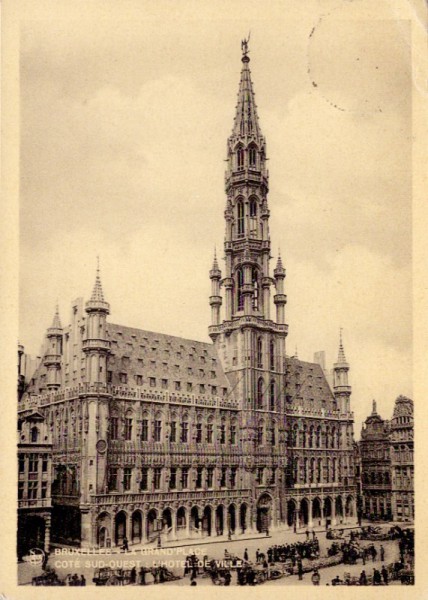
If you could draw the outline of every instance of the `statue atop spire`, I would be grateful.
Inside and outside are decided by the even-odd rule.
[[[376,415],[377,413],[377,404],[375,399],[373,399],[372,404],[372,415]]]
[[[241,42],[241,48],[243,56],[242,60],[244,61],[244,57],[246,60],[246,62],[249,62],[250,58],[249,60],[248,56],[247,56],[249,52],[248,45],[249,45],[250,37],[251,32],[249,32],[248,38],[245,39],[245,37]]]

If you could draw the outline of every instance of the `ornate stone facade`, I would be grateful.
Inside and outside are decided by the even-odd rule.
[[[379,519],[391,519],[395,521],[411,521],[414,517],[414,490],[413,479],[414,475],[413,454],[413,400],[400,395],[396,400],[393,415],[391,421],[383,420],[377,413],[376,404],[374,400],[372,414],[367,418],[362,428],[360,445],[361,463],[361,473],[363,504],[363,514],[366,518]]]
[[[19,403],[22,415],[35,403],[47,419],[53,440],[54,500],[53,534],[61,541],[104,546],[122,544],[125,537],[132,543],[156,539],[179,539],[282,527],[308,527],[356,520],[356,487],[354,478],[353,415],[350,409],[349,369],[341,341],[331,389],[320,365],[286,357],[285,272],[280,256],[271,277],[266,143],[258,122],[247,53],[244,48],[236,117],[227,145],[225,271],[223,278],[216,256],[210,274],[212,289],[210,300],[212,323],[208,331],[213,343],[204,343],[111,324],[108,319],[110,307],[104,298],[98,270],[92,297],[84,308],[81,298],[73,304],[71,325],[63,330],[58,317],[48,332],[44,358]],[[271,315],[271,302],[275,307],[275,319]],[[223,320],[220,313],[225,300]]]

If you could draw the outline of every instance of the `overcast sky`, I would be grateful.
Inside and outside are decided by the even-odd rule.
[[[232,127],[241,65],[240,41],[251,29],[250,64],[261,128],[267,140],[270,177],[269,201],[273,269],[279,246],[287,272],[287,353],[311,361],[315,351],[326,350],[328,367],[337,359],[339,327],[343,327],[345,352],[351,367],[352,403],[356,418],[356,437],[375,397],[380,414],[389,419],[397,395],[412,395],[411,332],[411,108],[410,33],[408,21],[393,19],[389,12],[371,17],[371,2],[326,1],[322,12],[318,2],[283,2],[267,14],[263,3],[237,0],[233,3],[57,2],[24,20],[21,32],[21,67],[20,339],[29,353],[37,354],[58,300],[63,324],[69,323],[71,301],[82,295],[87,300],[95,278],[96,256],[100,256],[104,293],[111,306],[110,322],[201,340],[208,340],[210,282],[208,277],[214,246],[223,257],[226,141]]]

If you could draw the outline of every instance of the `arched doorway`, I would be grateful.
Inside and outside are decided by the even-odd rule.
[[[332,510],[332,505],[331,498],[327,497],[324,501],[324,519],[325,517],[326,526],[330,526],[331,524]]]
[[[148,513],[147,515],[146,528],[146,533],[148,541],[153,541],[153,540],[156,536],[156,527],[157,513],[155,509],[151,509]]]
[[[211,530],[212,510],[210,506],[205,506],[203,513],[202,522],[202,534],[204,535],[211,536],[212,533]]]
[[[192,530],[198,530],[200,525],[199,520],[199,511],[197,506],[193,506],[190,513],[190,525]]]
[[[244,502],[240,507],[240,526],[243,534],[245,532],[247,528],[247,506]]]
[[[177,511],[177,523],[176,527],[177,531],[177,536],[181,538],[185,535],[186,529],[186,510],[184,507],[180,507]]]
[[[132,514],[131,525],[132,528],[131,533],[131,539],[132,543],[140,543],[142,539],[142,517],[141,512],[137,510]]]
[[[223,535],[224,531],[224,507],[223,505],[219,505],[216,510],[216,529],[217,535]]]
[[[308,500],[306,499],[302,499],[300,503],[300,525],[303,526],[307,526],[309,522],[309,509]]]
[[[338,496],[335,501],[335,513],[338,524],[341,524],[343,521],[343,507],[342,500],[341,496]]]
[[[321,525],[321,521],[322,517],[321,512],[321,503],[319,498],[314,498],[314,499],[312,503],[312,512],[313,524],[316,525]]]
[[[100,548],[104,548],[111,545],[111,536],[110,531],[111,523],[111,519],[110,515],[106,512],[102,512],[97,518],[96,526],[97,528],[97,543]]]
[[[295,524],[296,516],[296,504],[294,500],[289,500],[287,503],[287,523],[289,527],[291,527]]]
[[[37,548],[44,550],[45,536],[45,531],[46,527],[44,519],[42,517],[34,516],[30,516],[27,518],[20,518],[18,526],[18,552],[20,556],[25,555],[30,549]]]
[[[171,530],[172,526],[172,514],[170,509],[168,508],[167,508],[163,510],[162,517],[162,530],[167,533]]]
[[[119,511],[115,517],[115,545],[119,546],[123,544],[124,537],[127,537],[126,526],[126,522],[127,516],[124,511]]]
[[[228,509],[228,530],[232,533],[234,533],[236,528],[236,512],[235,505],[231,504]]]
[[[263,494],[259,499],[257,505],[257,516],[256,523],[258,532],[267,532],[271,526],[272,512],[272,497],[268,494]]]
[[[353,500],[352,496],[348,496],[346,500],[345,509],[345,513],[346,517],[353,517]]]

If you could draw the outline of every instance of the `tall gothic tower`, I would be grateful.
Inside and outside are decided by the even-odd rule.
[[[279,256],[273,279],[270,274],[271,247],[269,230],[268,187],[268,172],[266,168],[266,142],[260,128],[249,67],[248,44],[244,40],[238,99],[232,132],[227,143],[226,195],[225,275],[223,279],[215,256],[210,276],[213,285],[210,300],[212,311],[212,322],[209,333],[216,346],[234,392],[241,402],[242,418],[242,447],[245,458],[244,486],[252,487],[258,518],[263,518],[263,507],[270,511],[274,523],[282,514],[280,492],[286,458],[285,441],[285,339],[288,331],[284,319],[284,306],[287,299],[282,290],[285,272]],[[271,319],[271,286],[275,285],[276,322]],[[222,322],[220,316],[222,301],[220,286],[224,288],[225,310]],[[269,496],[274,499],[269,507]]]

